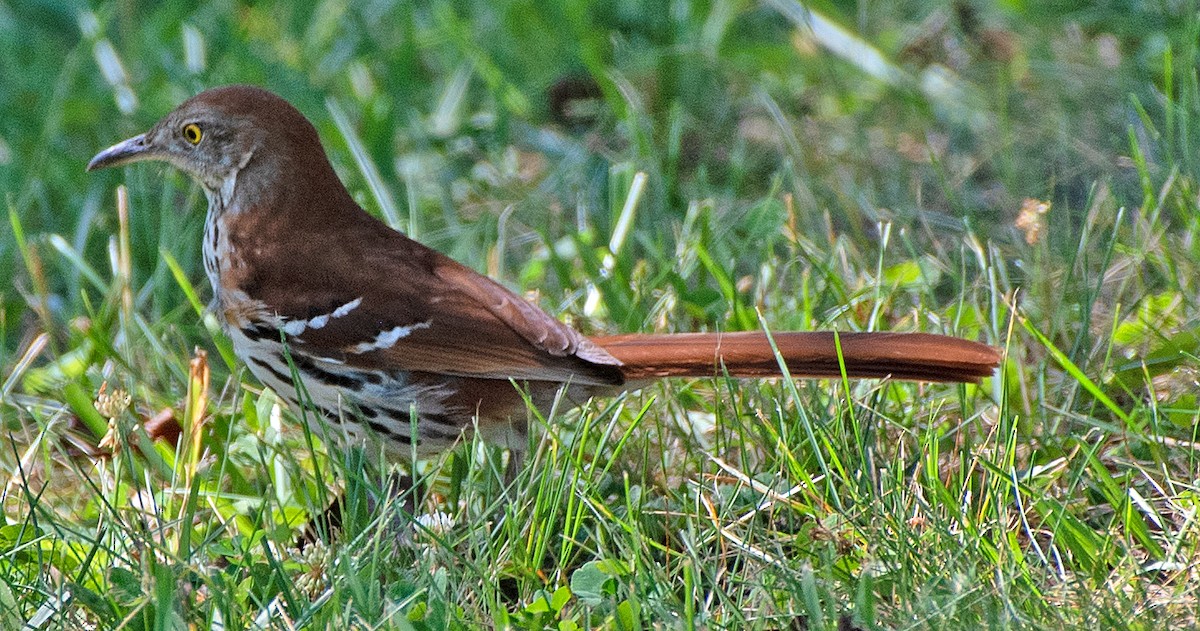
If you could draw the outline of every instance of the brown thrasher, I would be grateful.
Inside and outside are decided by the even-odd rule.
[[[360,208],[338,179],[310,122],[284,99],[256,87],[234,86],[210,89],[184,102],[146,132],[104,150],[87,164],[88,171],[144,160],[164,160],[196,178],[209,198],[202,258],[215,295],[215,309],[238,354],[257,378],[296,405],[300,405],[283,345],[320,414],[353,436],[377,435],[396,453],[436,453],[477,427],[483,438],[521,447],[504,439],[525,433],[526,406],[513,380],[525,388],[536,406],[548,406],[564,386],[571,400],[629,389],[659,377],[769,377],[781,374],[767,335],[759,332],[621,335],[587,338],[490,279],[395,231]],[[993,347],[958,338],[922,333],[842,333],[838,338],[847,376],[972,383],[992,374],[1000,359]],[[836,335],[826,332],[774,333],[779,353],[795,377],[840,377]]]

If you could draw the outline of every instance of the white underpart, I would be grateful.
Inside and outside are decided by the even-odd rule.
[[[443,386],[416,385],[408,382],[401,376],[387,379],[382,383],[365,383],[357,390],[348,390],[308,377],[301,371],[300,376],[313,403],[335,414],[344,413],[351,419],[355,411],[342,403],[347,400],[356,405],[365,405],[377,409],[406,410],[418,403],[423,414],[441,414],[447,411],[444,401],[451,393]],[[273,371],[253,362],[247,362],[250,371],[265,385],[273,389],[292,406],[296,414],[300,413],[296,388],[290,377],[291,369],[280,353],[279,341],[270,339],[249,339],[236,327],[229,331],[235,351],[240,357],[253,356],[264,359]],[[382,414],[375,420],[394,432],[407,437],[411,432],[411,423],[406,419],[391,419]],[[355,423],[346,423],[333,430],[345,434],[344,439],[361,442],[369,433],[367,429]],[[360,372],[346,366],[333,366],[327,363],[322,365],[323,369],[337,375],[354,376]],[[422,438],[420,449],[435,450],[449,442],[444,438]],[[409,453],[401,449],[400,456]],[[324,358],[313,358],[325,362]]]
[[[198,174],[192,173],[201,183],[208,201],[203,246],[203,258],[205,269],[216,296],[220,299],[223,291],[220,281],[221,270],[227,270],[234,260],[224,219],[226,216],[238,214],[243,209],[235,205],[234,191],[237,185],[237,176],[253,157],[253,149],[242,154],[237,164],[221,179],[206,179]],[[187,165],[180,163],[175,165],[187,171]],[[226,253],[225,257],[218,257],[218,252]]]
[[[228,207],[232,199],[234,189],[236,185],[237,177],[239,170],[236,169],[231,171],[229,175],[223,180],[219,193],[222,200],[226,207]]]
[[[331,318],[340,318],[347,315],[361,304],[362,296],[345,304],[338,307],[330,313],[319,315],[307,320],[293,320],[286,323],[282,326],[283,331],[291,336],[299,336],[307,329],[320,329],[327,325]]]
[[[448,394],[442,386],[421,386],[408,383],[402,378],[389,379],[380,384],[366,383],[357,392],[347,393],[338,387],[324,383],[317,379],[308,379],[301,373],[308,393],[315,403],[329,409],[338,409],[338,398],[349,395],[357,403],[407,410],[413,402],[420,402],[422,413],[440,413],[445,411],[442,401]],[[230,331],[235,353],[243,357],[252,356],[264,359],[277,372],[286,376],[291,374],[291,368],[283,358],[278,340],[269,339],[249,339],[237,328]],[[290,379],[282,380],[256,363],[246,362],[251,371],[263,383],[270,386],[285,398],[293,401],[297,398],[293,384]],[[360,371],[342,365],[331,365],[325,358],[313,357],[316,361],[321,361],[323,369],[337,375],[354,375]],[[297,350],[293,348],[291,353],[296,354]]]
[[[402,326],[398,326],[380,333],[372,341],[359,343],[349,349],[353,353],[360,354],[389,348],[396,344],[399,340],[410,335],[413,331],[430,327],[431,323],[429,320],[411,325]]]
[[[244,168],[253,156],[253,149],[244,153],[240,158],[236,166],[230,169],[229,173],[222,181],[218,193],[223,203],[224,207],[228,209],[232,203],[234,189],[237,183],[237,177],[241,169]]]

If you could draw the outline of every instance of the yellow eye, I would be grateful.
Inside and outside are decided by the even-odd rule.
[[[196,123],[189,123],[182,128],[182,135],[186,141],[193,145],[198,145],[203,136],[201,128]]]

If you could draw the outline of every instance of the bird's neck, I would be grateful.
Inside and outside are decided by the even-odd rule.
[[[202,258],[205,271],[213,290],[216,303],[224,302],[226,292],[223,289],[222,275],[233,263],[233,249],[230,245],[228,225],[228,216],[237,214],[237,203],[228,203],[220,193],[206,188],[208,207],[205,221],[202,251]],[[228,202],[235,202],[231,197]]]
[[[305,236],[334,234],[369,216],[353,201],[322,152],[315,156],[310,152],[290,151],[259,151],[214,186],[204,185],[208,201],[203,248],[203,263],[221,313],[227,304],[247,299],[247,270],[294,263],[297,258],[308,256],[311,248]]]

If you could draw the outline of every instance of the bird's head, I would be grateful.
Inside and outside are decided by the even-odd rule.
[[[280,162],[291,156],[312,156],[314,145],[322,163],[325,157],[314,128],[302,114],[281,97],[257,87],[237,85],[207,90],[184,102],[145,132],[109,147],[92,158],[86,168],[90,171],[146,160],[165,161],[194,177],[210,196],[216,195],[228,205],[241,173],[251,165],[266,178],[258,177],[256,184],[264,184],[286,166]]]

